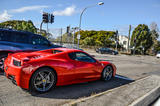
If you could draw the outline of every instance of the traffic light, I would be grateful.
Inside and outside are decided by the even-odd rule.
[[[49,22],[48,17],[48,13],[43,13],[43,21],[44,23],[48,23]]]
[[[51,18],[50,22],[53,23],[54,23],[54,16],[55,15],[51,14]]]
[[[67,26],[67,35],[70,31],[70,26]]]

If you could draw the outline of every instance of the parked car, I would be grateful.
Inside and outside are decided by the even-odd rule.
[[[32,32],[18,31],[10,29],[1,29],[0,27],[0,71],[2,71],[4,66],[3,64],[6,57],[7,57],[8,53],[12,53],[26,51],[34,51],[47,49],[59,47],[61,46],[55,45],[54,45],[45,38],[43,36],[31,33]]]
[[[116,66],[113,64],[109,62],[105,61],[99,61],[95,59],[91,56],[85,52],[80,50],[75,49],[63,48],[53,48],[55,49],[50,49],[46,50],[27,53],[26,52],[22,53],[16,53],[9,55],[5,61],[5,65],[4,70],[7,78],[11,79],[13,83],[21,87],[22,88],[27,89],[31,91],[46,92],[48,91],[52,88],[56,86],[66,85],[70,84],[81,83],[101,79],[105,81],[107,81],[114,77],[116,73]]]
[[[109,48],[100,48],[96,49],[96,52],[98,53],[105,54],[103,53],[116,55],[118,54],[118,51],[115,51]]]
[[[159,58],[160,58],[160,51],[158,51],[156,57]]]

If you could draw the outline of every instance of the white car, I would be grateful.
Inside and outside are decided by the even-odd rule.
[[[158,51],[156,57],[159,58],[160,58],[160,51]]]

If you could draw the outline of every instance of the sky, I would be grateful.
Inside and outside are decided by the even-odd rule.
[[[60,29],[58,28],[65,28],[69,25],[72,27],[78,27],[79,25],[80,15],[82,11],[84,8],[93,5],[95,6],[87,8],[82,17],[82,22],[81,29],[84,30],[118,30],[120,35],[128,35],[129,25],[132,25],[132,30],[139,24],[147,24],[148,26],[153,22],[157,23],[157,24],[160,29],[160,0],[99,0],[47,0],[0,0],[0,22],[2,22],[8,20],[32,20],[36,27],[40,28],[39,27],[42,20],[42,14],[43,12],[47,12],[55,15],[55,19],[53,24],[49,24],[49,27],[50,31],[55,31]],[[104,2],[104,5],[96,5],[100,2]],[[43,26],[44,30],[46,28],[46,24],[44,24]]]

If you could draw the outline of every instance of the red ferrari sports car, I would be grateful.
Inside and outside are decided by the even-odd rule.
[[[32,91],[45,92],[56,86],[87,82],[100,79],[107,81],[114,77],[116,73],[116,69],[115,65],[109,62],[105,61],[99,61],[95,59],[91,56],[83,51],[74,49],[60,48],[54,48],[56,49],[51,49],[34,52],[28,53],[24,52],[12,54],[11,53],[5,61],[4,69],[6,77],[12,80],[13,83],[21,87],[22,88],[27,89]]]

